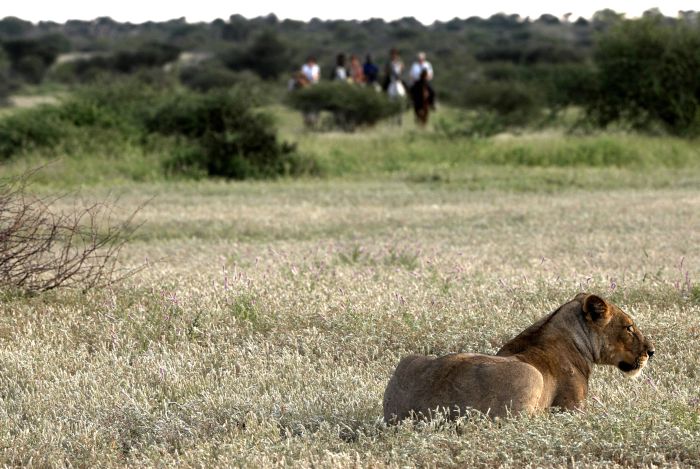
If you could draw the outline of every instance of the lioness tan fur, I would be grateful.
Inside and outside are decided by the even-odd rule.
[[[501,417],[522,412],[534,413],[550,407],[569,409],[577,408],[587,396],[589,378],[593,364],[613,365],[629,376],[637,376],[654,352],[654,346],[633,323],[632,319],[619,308],[598,296],[581,293],[549,315],[541,319],[504,345],[495,356],[471,353],[455,353],[440,357],[416,355],[406,357],[400,361],[385,391],[383,404],[385,420],[389,423],[396,423],[410,416],[422,416],[429,419],[436,411],[449,412],[451,419],[463,413],[467,409],[475,409],[494,417]]]

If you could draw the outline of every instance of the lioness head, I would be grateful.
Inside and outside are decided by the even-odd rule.
[[[600,363],[615,366],[629,377],[637,377],[654,353],[653,343],[645,337],[629,316],[616,306],[595,295],[587,295],[581,294],[577,298],[582,303],[582,312],[599,346]]]

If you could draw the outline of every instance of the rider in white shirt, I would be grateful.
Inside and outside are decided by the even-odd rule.
[[[310,84],[315,84],[319,82],[320,76],[320,68],[316,61],[315,57],[312,56],[307,59],[307,62],[303,65],[301,69],[301,73],[303,74]]]
[[[412,64],[409,74],[409,78],[412,84],[416,82],[420,79],[421,74],[423,70],[427,70],[427,78],[430,82],[433,78],[433,69],[431,64],[426,59],[426,54],[423,52],[419,52],[417,55],[417,61]]]

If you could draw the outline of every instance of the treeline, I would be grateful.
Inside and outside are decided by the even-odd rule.
[[[39,83],[51,68],[59,69],[56,75],[59,80],[90,80],[99,71],[130,73],[137,68],[164,65],[186,50],[211,59],[207,65],[235,71],[251,70],[265,79],[275,79],[297,67],[310,53],[319,58],[322,68],[329,71],[338,52],[372,53],[379,62],[387,58],[389,46],[399,48],[408,62],[418,50],[426,51],[438,71],[436,86],[447,89],[456,80],[468,78],[488,64],[505,63],[525,66],[584,63],[590,59],[595,35],[621,21],[622,15],[605,9],[589,19],[579,18],[575,22],[545,14],[534,20],[516,15],[497,14],[485,19],[474,17],[435,23],[427,26],[410,17],[388,22],[378,19],[363,21],[323,21],[316,19],[306,22],[279,19],[273,15],[249,19],[234,14],[227,20],[218,19],[210,23],[187,23],[184,18],[159,23],[151,22],[140,24],[120,23],[108,18],[85,21],[72,20],[62,24],[47,22],[31,23],[11,16],[0,20],[0,40],[5,57],[0,62],[17,82]],[[62,63],[54,64],[60,56]]]
[[[184,18],[158,23],[129,24],[102,17],[93,21],[43,22],[36,24],[10,17],[0,20],[0,97],[27,84],[50,82],[80,85],[103,79],[147,73],[152,82],[162,74],[200,92],[243,84],[260,83],[281,96],[287,78],[310,54],[318,57],[324,79],[328,78],[337,53],[371,54],[379,65],[387,60],[389,47],[398,48],[408,66],[417,51],[425,51],[435,70],[434,86],[441,101],[479,112],[476,131],[466,128],[465,133],[491,133],[508,126],[520,126],[553,118],[560,110],[575,106],[584,109],[589,122],[603,127],[615,122],[635,128],[654,129],[679,134],[695,134],[700,128],[698,77],[700,73],[700,22],[697,11],[682,12],[675,18],[665,17],[657,10],[648,10],[641,19],[629,20],[612,10],[601,10],[588,19],[543,15],[536,19],[498,13],[488,18],[471,17],[424,25],[411,17],[389,22],[378,19],[364,21],[280,20],[273,15],[249,19],[237,15],[207,23],[187,23]]]

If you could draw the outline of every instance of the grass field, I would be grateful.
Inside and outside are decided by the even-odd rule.
[[[148,201],[137,217],[143,224],[123,254],[126,265],[147,267],[121,285],[91,292],[58,291],[34,297],[4,291],[0,305],[0,465],[108,467],[113,466],[383,467],[600,466],[700,465],[700,361],[697,350],[700,339],[700,175],[691,143],[645,137],[633,144],[640,156],[673,149],[688,159],[681,164],[565,165],[489,164],[448,165],[457,149],[476,144],[493,151],[531,143],[531,148],[577,146],[563,137],[527,136],[452,142],[408,129],[403,137],[384,137],[384,127],[367,134],[298,135],[300,147],[326,158],[346,158],[350,169],[317,178],[244,183],[163,181],[127,182],[111,177],[101,186],[90,168],[87,186],[77,195],[69,194],[59,204],[116,196],[125,212]],[[388,428],[382,422],[381,396],[397,360],[408,353],[495,352],[503,342],[580,291],[596,292],[618,303],[656,343],[656,357],[640,379],[630,380],[612,368],[595,369],[585,411],[542,415],[495,422],[478,417],[449,424],[437,422]],[[79,185],[78,168],[59,164],[51,175],[40,176],[40,191]],[[390,160],[396,147],[418,156],[400,161],[395,169],[373,172]],[[605,137],[621,148],[636,140],[634,136]],[[432,162],[419,160],[425,148],[434,154]],[[362,158],[372,150],[375,156],[363,167]]]

